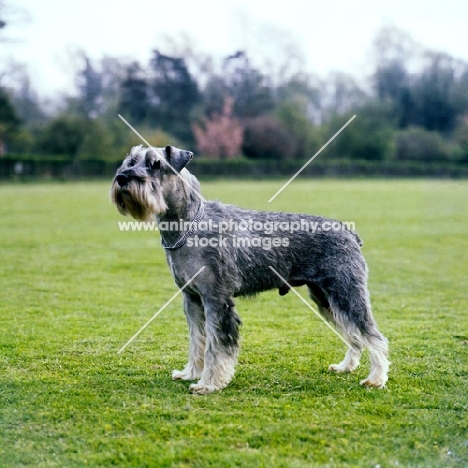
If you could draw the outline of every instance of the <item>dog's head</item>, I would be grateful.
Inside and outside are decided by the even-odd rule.
[[[135,219],[145,221],[156,215],[160,215],[166,212],[168,208],[166,191],[178,183],[173,181],[179,176],[184,177],[184,169],[193,156],[192,152],[169,146],[165,148],[146,148],[140,145],[132,148],[117,171],[111,187],[111,198],[120,213],[124,215],[130,214]]]

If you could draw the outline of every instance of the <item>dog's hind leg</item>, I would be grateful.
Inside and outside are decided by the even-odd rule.
[[[345,358],[338,364],[332,364],[329,366],[329,370],[339,373],[354,371],[359,365],[361,353],[364,346],[360,341],[350,336],[348,336],[346,340],[351,346],[346,353]],[[319,311],[324,318],[336,325],[336,321],[329,302],[323,290],[315,284],[311,282],[307,283],[310,298],[317,304]]]
[[[338,285],[334,285],[332,294],[328,297],[335,322],[343,333],[345,338],[351,346],[348,350],[343,361],[338,364],[331,365],[329,369],[335,372],[349,372],[355,369],[359,363],[359,357],[363,348],[367,348],[370,356],[371,370],[369,376],[360,382],[363,386],[383,388],[388,380],[389,363],[388,358],[388,342],[378,329],[372,314],[365,284],[347,284],[345,289],[341,290]]]
[[[369,387],[375,387],[380,388],[384,387],[388,379],[388,372],[390,364],[388,360],[388,341],[375,327],[373,335],[366,336],[364,342],[369,352],[371,365],[371,370],[369,376],[360,382],[361,385]]]
[[[194,380],[199,379],[202,373],[204,365],[204,356],[206,339],[205,334],[205,316],[203,306],[200,297],[190,295],[184,291],[183,295],[184,305],[184,310],[189,328],[190,339],[189,350],[189,360],[183,371],[173,370],[172,377],[173,380]]]
[[[363,345],[360,343],[357,342],[353,343],[353,347],[349,347],[346,353],[344,358],[341,362],[337,364],[333,364],[329,365],[329,370],[333,372],[339,373],[352,372],[359,366],[361,353],[362,353]]]
[[[219,390],[227,386],[233,378],[235,365],[237,361],[237,355],[239,347],[239,326],[241,322],[234,308],[233,299],[219,300],[211,298],[204,301],[206,317],[205,329],[206,333],[206,343],[204,361],[204,368],[198,383],[190,385],[190,389],[193,393],[204,394]]]

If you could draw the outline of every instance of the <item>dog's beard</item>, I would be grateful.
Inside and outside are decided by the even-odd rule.
[[[156,189],[151,183],[147,183],[131,180],[125,187],[121,188],[115,180],[111,189],[111,197],[119,212],[124,215],[130,214],[134,219],[142,221],[149,221],[154,215],[158,215],[163,213],[167,210],[167,206],[162,195],[161,191]]]

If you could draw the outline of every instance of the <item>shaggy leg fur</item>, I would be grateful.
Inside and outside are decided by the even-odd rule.
[[[221,305],[217,302],[209,301],[205,301],[206,323],[205,327],[206,337],[206,343],[204,361],[204,369],[201,375],[199,382],[190,386],[190,390],[194,393],[205,394],[221,389],[227,386],[233,378],[235,365],[237,361],[239,329],[240,321],[234,309],[232,300],[229,299],[226,303]]]
[[[366,283],[365,267],[362,274],[355,276],[353,286],[341,284],[339,281],[334,283],[325,294],[328,307],[324,307],[323,299],[318,301],[320,312],[328,319],[335,323],[342,332],[345,338],[352,346],[346,353],[345,358],[338,364],[329,365],[329,370],[338,373],[354,371],[358,366],[361,353],[365,346],[369,350],[371,369],[369,376],[360,382],[363,386],[380,388],[384,387],[388,379],[389,362],[388,357],[388,341],[379,331],[372,315]],[[317,291],[311,291],[311,296],[317,303]]]
[[[366,337],[366,346],[369,350],[371,365],[370,375],[359,383],[364,386],[380,388],[384,387],[388,379],[388,372],[390,363],[387,358],[388,354],[388,342],[386,338],[375,328],[375,332],[371,337]]]
[[[184,310],[189,328],[190,337],[189,354],[189,360],[183,371],[173,370],[172,377],[173,380],[195,380],[201,377],[204,365],[204,356],[206,339],[205,334],[205,320],[203,306],[199,297],[184,293]]]
[[[329,366],[329,370],[338,373],[352,372],[359,366],[360,360],[361,351],[353,348],[349,348],[346,353],[345,358],[338,364],[332,364]]]
[[[380,388],[384,387],[388,379],[389,362],[387,358],[388,354],[388,350],[387,339],[379,332],[371,315],[367,319],[367,324],[371,327],[369,331],[363,331],[352,326],[342,329],[345,338],[353,347],[348,349],[344,359],[338,364],[333,364],[329,366],[329,370],[338,373],[354,371],[358,366],[361,353],[364,347],[367,347],[370,356],[371,370],[369,376],[360,382],[364,386]]]

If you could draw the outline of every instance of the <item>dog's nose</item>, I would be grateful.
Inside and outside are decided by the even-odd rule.
[[[125,186],[128,182],[129,181],[129,177],[127,175],[121,174],[116,177],[117,182],[121,187]]]

